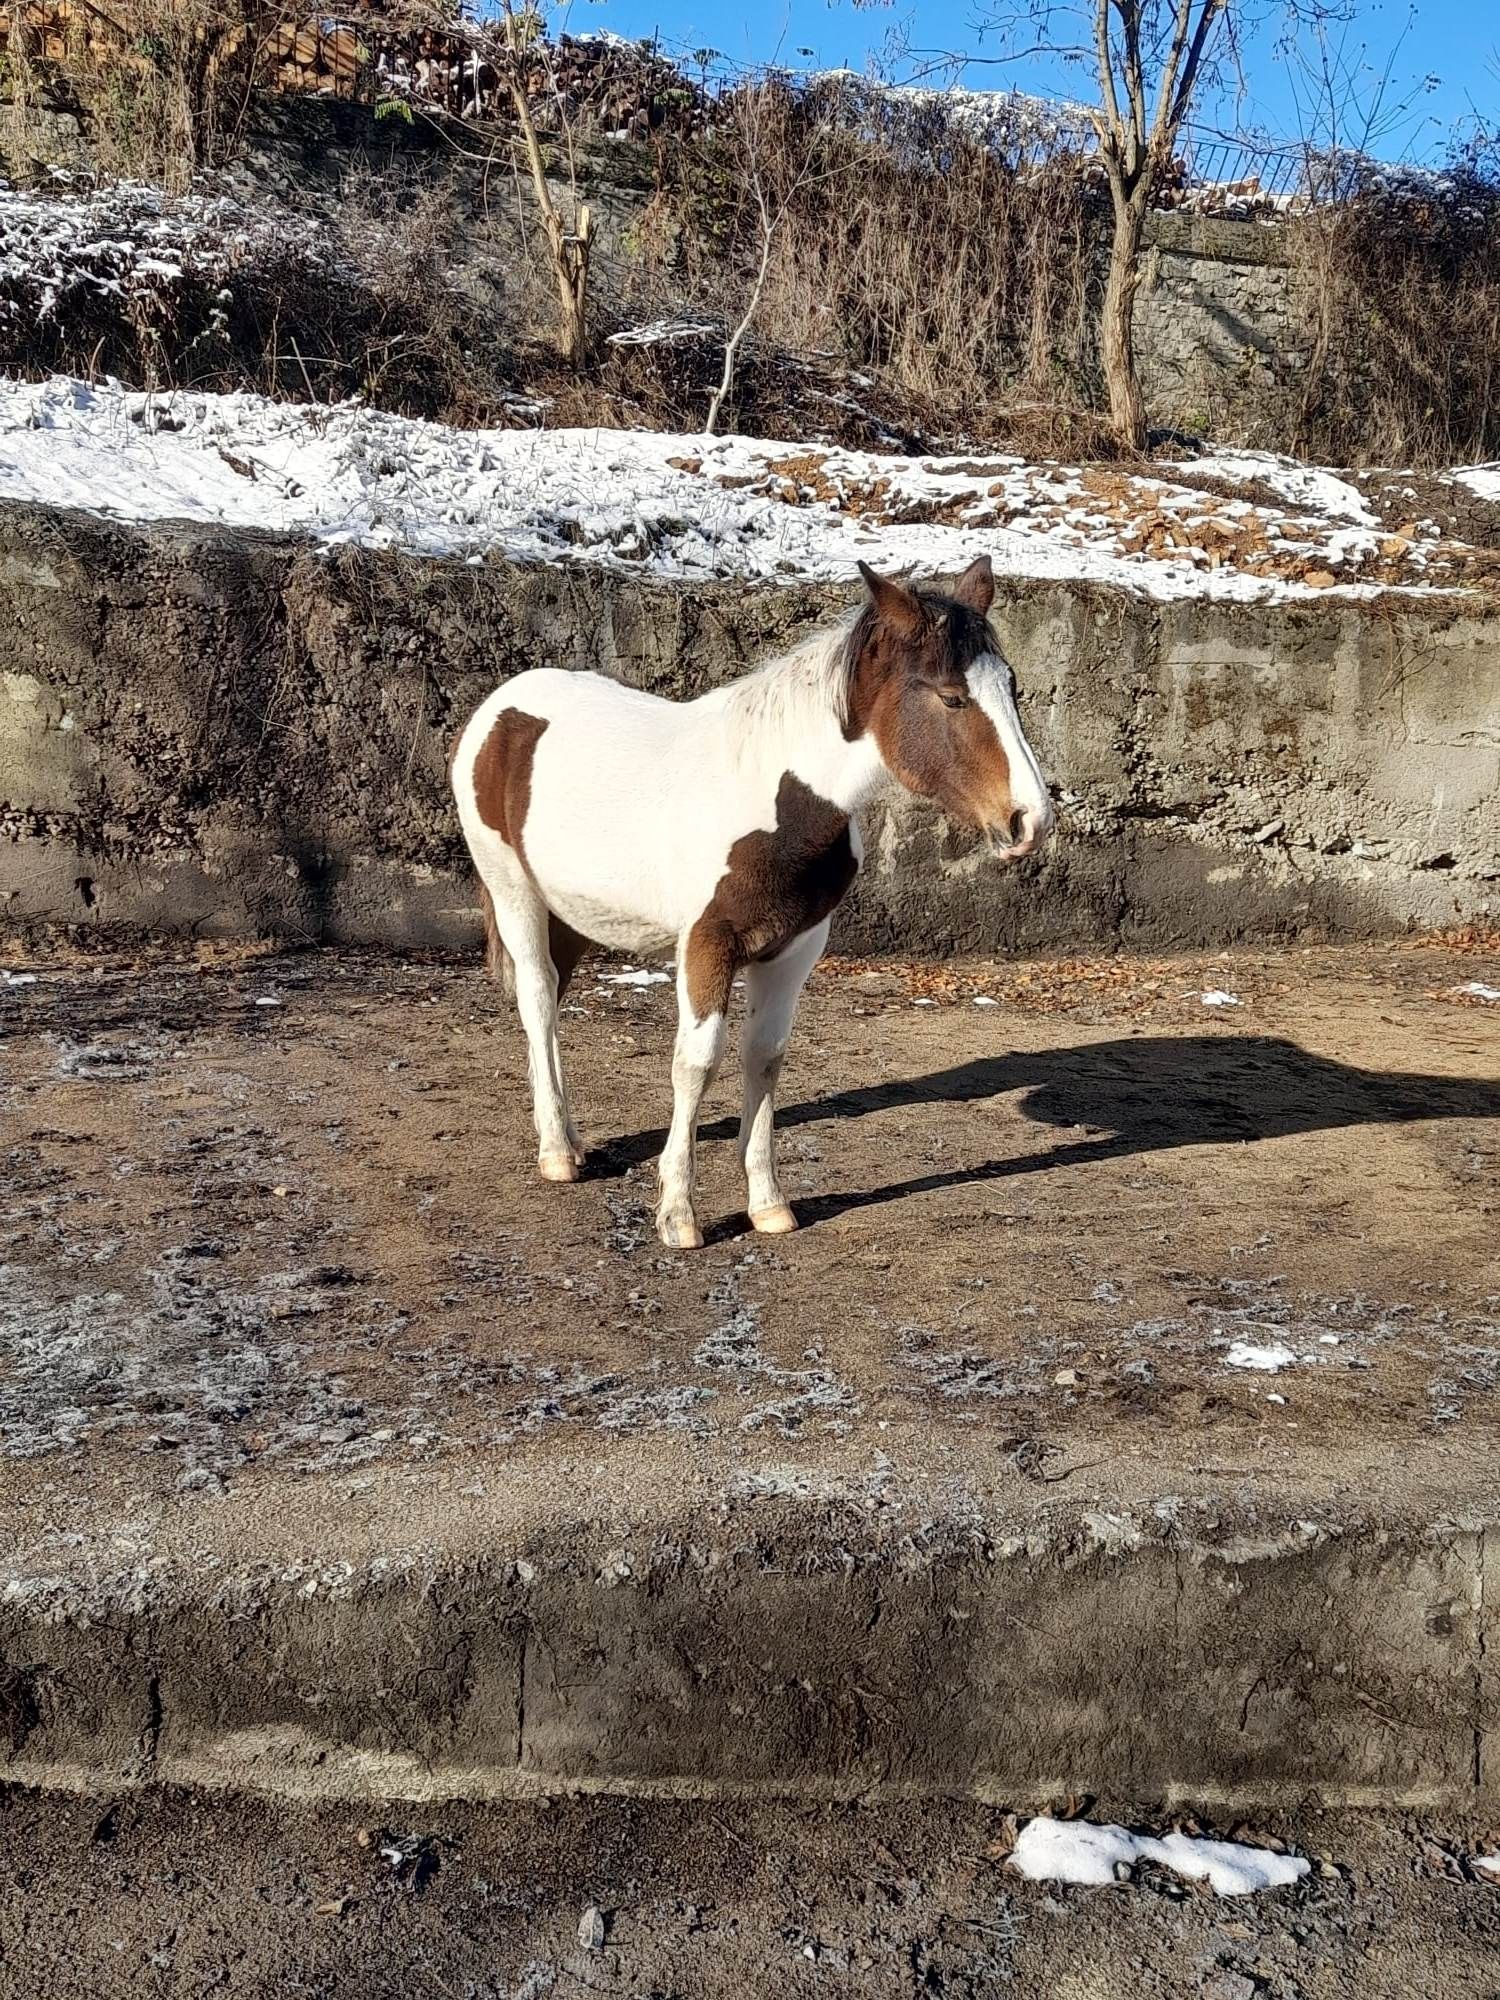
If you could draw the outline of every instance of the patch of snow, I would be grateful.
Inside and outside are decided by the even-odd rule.
[[[305,536],[326,547],[346,543],[476,559],[491,552],[520,561],[584,562],[657,577],[852,580],[858,559],[893,572],[953,573],[985,553],[1002,576],[1099,581],[1160,600],[1200,597],[1263,602],[1316,596],[1309,585],[1227,561],[1214,568],[1202,548],[1132,548],[1118,521],[1087,495],[1079,470],[1004,457],[915,459],[766,440],[588,429],[463,431],[349,404],[326,407],[277,403],[252,394],[156,394],[56,377],[42,383],[0,380],[0,497],[70,507],[125,520],[184,519]],[[1141,479],[1137,497],[1144,506],[1196,507],[1202,496]],[[1353,579],[1341,588],[1368,594],[1380,586]],[[1316,553],[1319,523],[1304,530]]]
[[[985,995],[978,995],[973,997],[972,1004],[977,1007],[996,1007],[999,1003],[992,997]]]
[[[125,182],[101,188],[33,193],[0,186],[0,319],[48,321],[81,296],[111,296],[143,306],[190,278],[220,282],[255,253],[297,247],[316,266],[332,269],[337,260],[329,233],[314,220],[247,208],[230,198],[191,193],[175,197],[149,185]],[[231,294],[220,292],[219,306],[228,305]]]
[[[1263,1347],[1243,1340],[1232,1341],[1225,1358],[1226,1366],[1262,1372],[1278,1372],[1283,1368],[1294,1364],[1297,1357],[1291,1349],[1277,1341]]]
[[[1500,462],[1453,468],[1452,479],[1466,487],[1478,497],[1485,500],[1500,502]]]
[[[1489,1854],[1475,1855],[1471,1861],[1471,1868],[1485,1880],[1500,1887],[1500,1850]]]
[[[679,318],[642,323],[621,329],[607,336],[606,344],[612,346],[637,346],[670,345],[680,341],[724,337],[722,323],[707,319]]]
[[[671,976],[668,972],[656,970],[630,968],[621,972],[600,975],[602,983],[629,987],[642,988],[661,983],[669,983]]]
[[[1476,997],[1485,1002],[1500,1002],[1500,990],[1477,980],[1461,984],[1456,990],[1461,993]]]
[[[1175,469],[1188,475],[1216,477],[1237,483],[1256,483],[1269,489],[1287,504],[1375,531],[1381,523],[1356,488],[1332,472],[1278,454],[1245,450],[1216,450],[1193,460],[1177,462]]]
[[[1176,1833],[1160,1837],[1135,1834],[1116,1824],[1097,1825],[1038,1816],[1023,1828],[1010,1858],[1010,1866],[1027,1879],[1097,1886],[1110,1886],[1141,1861],[1156,1862],[1189,1881],[1207,1881],[1217,1896],[1240,1896],[1293,1884],[1308,1872],[1311,1864],[1304,1858],[1238,1843]]]
[[[5,985],[13,987],[34,984],[37,980],[37,975],[30,973],[13,973],[7,970],[2,975]]]
[[[1241,1000],[1236,996],[1220,989],[1210,989],[1199,995],[1202,1005],[1212,1007],[1235,1007],[1242,1004]]]

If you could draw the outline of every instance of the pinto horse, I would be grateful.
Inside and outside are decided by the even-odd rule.
[[[859,565],[869,596],[852,623],[824,631],[734,683],[684,703],[669,702],[593,673],[541,668],[515,676],[479,705],[454,752],[452,781],[463,830],[483,886],[489,971],[512,985],[527,1042],[542,1177],[574,1181],[585,1159],[569,1110],[557,1033],[558,1001],[589,940],[638,955],[675,948],[678,1024],[672,1069],[674,1112],[660,1165],[659,1236],[672,1249],[702,1245],[692,1198],[698,1106],[721,1061],[732,982],[745,979],[744,1097],[739,1143],[753,1227],[774,1234],[797,1226],[777,1183],[773,1147],[774,1093],[798,999],[862,857],[856,814],[888,777],[988,833],[1001,860],[1033,854],[1053,825],[1049,792],[1019,722],[1011,674],[988,616],[995,592],[989,558],[978,559],[946,595],[887,579]]]

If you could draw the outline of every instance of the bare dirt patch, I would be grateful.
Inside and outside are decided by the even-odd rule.
[[[780,1124],[785,1186],[804,1226],[773,1245],[749,1233],[730,1140],[737,1083],[732,1060],[707,1106],[700,1196],[710,1244],[698,1255],[665,1253],[652,1231],[653,1168],[668,1100],[669,989],[607,986],[586,965],[564,1012],[564,1041],[591,1166],[576,1188],[536,1180],[519,1030],[474,965],[329,953],[13,957],[0,996],[5,1181],[0,1204],[0,1454],[27,1483],[109,1479],[185,1500],[277,1469],[357,1474],[479,1453],[492,1468],[560,1441],[717,1441],[754,1465],[820,1449],[987,1448],[1026,1481],[1149,1457],[1217,1471],[1358,1462],[1376,1442],[1437,1478],[1447,1452],[1488,1447],[1500,1408],[1500,1007],[1462,989],[1500,986],[1500,960],[1477,933],[1458,945],[1023,964],[831,965],[815,976],[787,1067]]]
[[[185,1794],[66,1800],[0,1792],[0,1826],[13,1859],[0,1938],[0,1991],[69,2000],[282,1993],[392,2000],[427,1994],[477,2000],[526,2000],[583,1992],[767,2000],[849,1991],[876,2000],[985,2000],[996,1993],[1167,1995],[1183,2000],[1407,2000],[1486,1991],[1500,1937],[1500,1895],[1464,1864],[1493,1832],[1479,1823],[1303,1813],[1234,1832],[1283,1839],[1315,1864],[1294,1889],[1228,1901],[1147,1868],[1111,1888],[1084,1889],[1021,1881],[1004,1865],[1014,1820],[972,1804],[824,1807],[577,1800],[488,1811],[450,1802],[384,1813]]]

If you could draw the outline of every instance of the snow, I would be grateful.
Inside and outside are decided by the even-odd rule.
[[[1207,1881],[1217,1896],[1241,1896],[1293,1884],[1310,1870],[1307,1859],[1247,1845],[1174,1832],[1163,1837],[1135,1834],[1116,1824],[1097,1825],[1040,1816],[1027,1822],[1009,1859],[1012,1869],[1031,1880],[1105,1886],[1120,1880],[1120,1873],[1143,1861],[1156,1862],[1187,1880]]]
[[[1486,1002],[1500,1002],[1500,990],[1477,980],[1462,984],[1457,990]]]
[[[461,431],[347,403],[329,407],[277,403],[249,393],[166,395],[55,377],[40,383],[0,379],[0,497],[72,507],[125,520],[182,519],[305,536],[324,547],[347,543],[479,560],[491,553],[522,561],[583,562],[662,577],[849,581],[859,559],[896,572],[951,573],[987,553],[1001,576],[1094,581],[1164,600],[1191,597],[1262,601],[1315,595],[1295,574],[1307,555],[1332,568],[1351,554],[1345,539],[1377,540],[1354,526],[1260,519],[1246,503],[1211,503],[1219,513],[1258,523],[1259,542],[1241,567],[1190,541],[1151,540],[1139,521],[1202,523],[1204,495],[1136,475],[1024,461],[1007,455],[920,459],[756,439],[588,429]],[[1344,587],[1366,593],[1379,586],[1354,580]]]
[[[602,984],[642,988],[657,984],[669,983],[671,975],[664,971],[644,969],[629,968],[621,972],[600,975]]]
[[[1485,500],[1500,502],[1500,462],[1454,468],[1452,475],[1457,482],[1465,486],[1478,497]]]
[[[1219,989],[1211,989],[1199,995],[1202,1005],[1217,1008],[1241,1006],[1242,1002],[1237,996]]]
[[[1356,488],[1329,470],[1305,465],[1294,459],[1267,452],[1218,449],[1189,461],[1177,461],[1175,469],[1196,476],[1214,477],[1239,484],[1255,483],[1268,489],[1291,506],[1302,508],[1369,530],[1379,529],[1379,521]]]
[[[1278,1372],[1283,1368],[1294,1364],[1297,1358],[1294,1352],[1282,1343],[1273,1342],[1263,1346],[1237,1339],[1229,1347],[1225,1358],[1227,1366],[1260,1372]]]
[[[714,338],[724,340],[724,329],[721,321],[703,318],[678,318],[639,323],[610,333],[606,339],[606,346],[634,346],[669,345],[681,341]]]
[[[331,269],[336,261],[328,234],[316,220],[247,209],[232,199],[196,193],[174,197],[148,185],[124,182],[101,188],[63,186],[32,194],[0,185],[0,319],[32,318],[45,322],[79,295],[114,295],[143,307],[187,278],[223,279],[248,257],[269,250],[283,252],[294,243],[314,265]]]
[[[1472,1857],[1471,1866],[1475,1872],[1487,1881],[1500,1887],[1500,1851],[1487,1854],[1479,1854]]]

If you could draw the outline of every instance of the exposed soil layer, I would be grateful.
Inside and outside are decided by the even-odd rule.
[[[1252,1898],[1216,1899],[1151,1869],[1108,1889],[1025,1883],[1004,1866],[1013,1824],[1002,1811],[960,1806],[797,1808],[595,1801],[481,1810],[445,1801],[416,1814],[276,1805],[183,1793],[67,1801],[14,1790],[0,1796],[6,1894],[0,1921],[0,1992],[9,2000],[182,2000],[203,1994],[406,2000],[418,1995],[507,2000],[587,1992],[683,2000],[777,2000],[839,1992],[884,1999],[982,2000],[1010,1991],[1079,2000],[1389,2000],[1491,1995],[1500,1947],[1500,1895],[1469,1864],[1496,1836],[1484,1822],[1299,1814],[1251,1829],[1315,1858],[1314,1871],[1294,1888]]]

